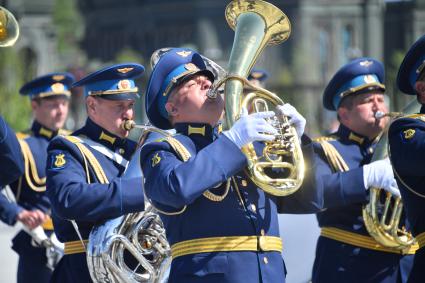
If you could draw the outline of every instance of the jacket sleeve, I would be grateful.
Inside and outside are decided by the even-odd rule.
[[[294,193],[288,196],[278,197],[277,201],[279,213],[298,214],[302,214],[315,213],[319,211],[323,208],[323,183],[315,181],[315,173],[317,169],[317,157],[314,153],[313,149],[313,145],[310,139],[305,135],[302,136],[302,149],[305,167],[305,176],[301,187]]]
[[[354,168],[344,172],[333,172],[331,166],[328,162],[326,157],[320,144],[316,143],[314,145],[314,150],[316,157],[316,168],[314,174],[316,183],[323,188],[324,208],[329,208],[348,205],[348,204],[359,203],[366,203],[368,200],[366,190],[364,186],[363,175],[363,167]]]
[[[193,156],[186,162],[181,161],[172,150],[167,150],[168,146],[163,142],[153,142],[146,145],[142,150],[141,162],[145,180],[145,191],[147,196],[152,200],[164,205],[179,208],[191,203],[205,191],[228,179],[242,169],[246,164],[246,159],[240,150],[226,136],[221,135],[218,139],[198,152],[195,156]]]
[[[58,216],[62,218],[83,221],[95,221],[113,218],[129,213],[140,211],[144,210],[144,197],[141,176],[137,178],[123,178],[117,177],[111,180],[109,184],[92,183],[88,184],[84,164],[80,154],[73,144],[63,140],[63,138],[56,138],[50,144],[48,148],[48,155],[46,175],[46,191],[51,203],[53,212]]]
[[[4,186],[11,183],[17,179],[23,174],[24,170],[24,162],[19,143],[14,132],[4,120],[0,115],[0,163],[2,167],[0,171],[0,186]]]
[[[17,203],[9,201],[9,199],[2,193],[0,193],[0,220],[5,223],[11,226],[15,224],[17,220],[16,221],[17,215],[24,209],[17,204]]]

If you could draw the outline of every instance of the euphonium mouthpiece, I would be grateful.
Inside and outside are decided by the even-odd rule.
[[[208,90],[206,96],[210,99],[216,99],[217,97],[217,90],[216,92],[215,88],[212,88]]]
[[[122,124],[121,123],[121,128],[124,130],[129,131],[135,127],[136,125],[136,123],[132,120],[124,120]]]
[[[374,117],[377,119],[381,119],[385,117],[396,118],[402,116],[403,113],[399,112],[391,112],[385,113],[381,111],[377,111],[376,113],[375,111]]]

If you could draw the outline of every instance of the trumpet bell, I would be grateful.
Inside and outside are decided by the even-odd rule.
[[[0,47],[6,47],[13,46],[17,40],[19,36],[20,31],[19,30],[19,26],[17,21],[10,11],[9,11],[3,7],[0,6]]]

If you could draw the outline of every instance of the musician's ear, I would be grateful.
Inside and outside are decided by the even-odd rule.
[[[421,81],[417,81],[415,84],[415,89],[418,94],[424,94],[425,92],[425,82],[420,80]]]
[[[345,107],[339,107],[337,110],[337,112],[339,119],[342,124],[345,124],[350,121],[347,120],[349,120],[348,115],[348,109]]]
[[[176,105],[172,102],[168,101],[165,105],[165,108],[169,116],[174,117],[178,115],[178,107],[176,107]]]

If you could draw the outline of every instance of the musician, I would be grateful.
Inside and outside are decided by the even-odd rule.
[[[51,282],[91,282],[85,251],[85,246],[91,230],[95,224],[99,224],[106,220],[144,209],[144,197],[140,178],[126,178],[123,173],[130,159],[136,148],[136,143],[128,139],[128,132],[120,127],[123,121],[135,117],[133,108],[139,92],[134,80],[142,74],[145,69],[142,65],[131,63],[110,66],[89,75],[74,84],[74,87],[84,86],[87,113],[88,117],[84,126],[67,137],[56,137],[50,144],[48,148],[47,175],[47,193],[52,205],[53,220],[57,236],[60,241],[65,243],[65,254],[54,271]]]
[[[229,130],[222,132],[219,122],[225,103],[219,94],[216,99],[207,97],[215,77],[207,70],[201,56],[192,50],[183,48],[174,48],[162,57],[154,68],[149,81],[145,101],[147,115],[151,123],[158,128],[165,129],[175,128],[177,133],[174,137],[165,136],[160,140],[143,145],[141,152],[141,161],[145,179],[145,193],[158,210],[166,228],[167,238],[171,246],[173,259],[171,266],[169,282],[284,282],[286,273],[282,257],[282,243],[279,236],[278,217],[278,198],[266,193],[251,182],[243,170],[248,163],[240,148],[250,142],[273,140],[276,130],[264,119],[273,116],[275,112],[265,112],[248,115],[246,109],[242,110],[242,116]],[[303,136],[302,143],[306,159],[311,148],[308,138],[303,135],[305,119],[288,103],[283,110],[296,129],[299,137]],[[317,209],[321,207],[320,199],[311,198],[309,203]],[[286,210],[292,206],[283,204]],[[312,187],[304,190],[313,191]],[[300,213],[304,208],[298,207]]]
[[[425,126],[424,119],[425,115],[425,88],[424,69],[425,47],[425,36],[421,36],[410,48],[402,62],[398,72],[397,81],[398,88],[404,93],[410,95],[416,95],[417,101],[422,105],[420,113],[403,117],[395,120],[391,125],[389,129],[389,146],[390,156],[397,182],[400,189],[405,209],[412,233],[416,238],[420,249],[416,252],[412,270],[409,278],[409,282],[423,282],[425,275],[424,263],[425,261],[425,251],[424,247],[425,243],[425,196],[423,182],[425,174],[423,169],[424,161],[423,154],[425,146],[424,142]]]
[[[268,79],[269,75],[267,71],[260,69],[253,69],[248,76],[248,80],[256,86],[264,88],[265,86],[265,81]]]
[[[0,216],[2,221],[9,225],[13,225],[18,221],[30,229],[41,225],[49,236],[53,230],[50,214],[50,202],[45,193],[46,188],[45,179],[45,170],[47,155],[47,147],[50,140],[59,134],[64,134],[62,128],[67,117],[70,94],[69,89],[74,80],[73,76],[68,73],[51,73],[35,79],[25,84],[20,90],[20,94],[30,98],[32,111],[34,118],[31,128],[24,132],[18,133],[20,148],[16,151],[23,153],[15,159],[25,161],[25,170],[18,180],[11,183],[10,187],[17,202],[11,202],[1,193],[0,198]],[[19,256],[17,282],[48,282],[52,272],[47,266],[46,249],[35,244],[29,234],[22,230],[14,238],[12,248]]]
[[[379,61],[371,58],[358,58],[341,67],[331,80],[324,91],[323,102],[325,108],[337,112],[340,125],[337,131],[329,136],[317,139],[315,146],[316,152],[320,158],[316,168],[316,174],[317,182],[323,182],[325,210],[317,214],[318,223],[321,228],[321,234],[318,240],[312,278],[312,282],[397,282],[404,281],[408,273],[408,268],[404,269],[399,266],[400,261],[403,257],[399,251],[379,245],[367,232],[362,215],[362,206],[368,202],[368,188],[373,187],[382,188],[390,192],[394,195],[400,195],[392,172],[391,165],[388,159],[371,162],[375,146],[388,120],[375,118],[375,114],[379,111],[386,113],[388,109],[385,102],[384,67]]]
[[[0,115],[0,163],[2,167],[0,174],[0,188],[14,181],[22,175],[24,171],[24,164],[19,144],[14,131],[10,127],[4,119]],[[0,210],[0,218],[2,213]]]

